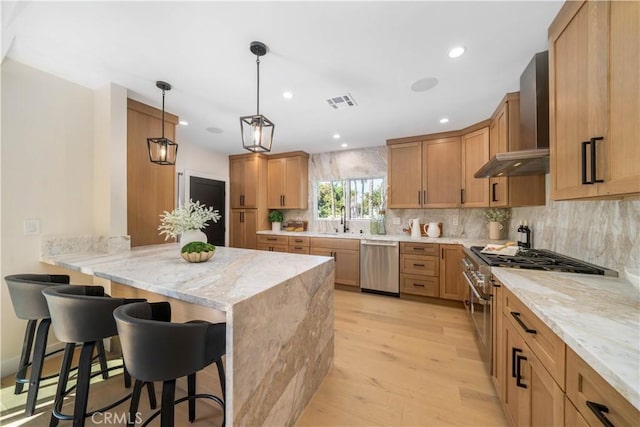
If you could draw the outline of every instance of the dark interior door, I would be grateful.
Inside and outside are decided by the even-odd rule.
[[[211,206],[218,211],[221,217],[217,223],[210,221],[208,226],[201,230],[207,235],[208,243],[218,246],[225,246],[225,182],[192,176],[190,178],[190,193],[189,197],[194,201],[198,201],[207,206]]]

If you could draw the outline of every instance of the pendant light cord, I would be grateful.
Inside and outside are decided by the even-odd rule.
[[[162,137],[164,140],[165,130],[165,91],[163,88],[162,93]]]
[[[257,114],[255,115],[259,115],[259,97],[260,91],[259,93],[260,85],[260,74],[259,76],[260,71],[259,64],[260,66],[260,61],[259,56],[256,56],[257,70]]]

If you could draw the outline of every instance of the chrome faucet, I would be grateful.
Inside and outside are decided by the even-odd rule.
[[[346,213],[345,207],[343,205],[340,210],[341,210],[341,219],[340,223],[343,227],[343,232],[345,233],[350,230],[347,224]]]

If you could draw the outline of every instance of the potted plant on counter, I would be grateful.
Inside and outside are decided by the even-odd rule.
[[[213,221],[215,224],[221,217],[218,210],[214,210],[213,207],[207,207],[198,201],[194,202],[191,199],[181,207],[175,209],[171,212],[166,211],[160,215],[161,224],[158,228],[160,235],[165,235],[165,240],[180,237],[180,242],[182,246],[194,241],[207,242],[207,236],[201,230],[208,225],[208,221]]]
[[[281,231],[282,223],[284,219],[283,213],[277,210],[271,210],[268,217],[272,225],[272,231]]]
[[[501,238],[501,232],[504,227],[502,224],[511,218],[511,208],[492,208],[490,209],[485,209],[484,214],[485,218],[489,224],[489,238],[493,240],[497,240]]]

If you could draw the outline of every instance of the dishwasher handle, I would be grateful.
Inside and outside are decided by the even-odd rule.
[[[399,242],[395,241],[384,241],[366,240],[362,240],[361,242],[361,246],[376,246],[393,247],[397,247]]]

